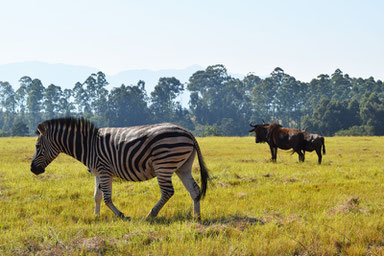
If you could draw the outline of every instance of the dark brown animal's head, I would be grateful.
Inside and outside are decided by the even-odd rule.
[[[267,138],[268,126],[270,124],[258,124],[254,125],[251,123],[250,122],[250,126],[253,127],[249,132],[255,132],[255,141],[256,143],[260,143],[267,142]]]

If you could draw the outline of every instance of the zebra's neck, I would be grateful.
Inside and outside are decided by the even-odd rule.
[[[66,126],[60,127],[60,123],[56,126],[51,135],[51,140],[56,147],[56,150],[71,156],[80,161],[90,169],[94,169],[96,160],[95,147],[96,143],[97,131],[92,130],[88,123],[81,123],[74,126]]]

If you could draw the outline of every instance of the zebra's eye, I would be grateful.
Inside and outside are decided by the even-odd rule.
[[[36,149],[39,150],[41,147],[41,145],[36,145]]]

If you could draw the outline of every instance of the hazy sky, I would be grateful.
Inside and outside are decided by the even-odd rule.
[[[192,1],[174,0],[138,1],[116,0],[105,1],[77,0],[56,1],[50,0],[16,0],[12,1],[0,0],[0,64],[35,60],[56,63],[92,66],[110,74],[129,69],[154,69],[183,68],[193,64],[203,65],[224,64],[230,72],[244,74],[251,72],[261,75],[267,75],[277,66],[283,68],[285,72],[304,82],[322,73],[332,74],[336,67],[353,76],[384,78],[384,1],[339,0],[304,1],[226,1],[220,0]]]

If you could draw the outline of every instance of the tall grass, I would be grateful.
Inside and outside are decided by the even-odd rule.
[[[345,255],[384,254],[384,183],[383,137],[342,137],[326,138],[327,155],[323,156],[323,165],[318,165],[316,153],[306,153],[306,162],[299,164],[297,155],[292,155],[286,151],[279,151],[276,165],[270,162],[269,147],[265,144],[255,144],[252,137],[211,137],[198,139],[204,157],[212,177],[206,197],[201,203],[202,219],[200,223],[192,219],[192,201],[176,174],[173,180],[175,194],[161,211],[158,218],[150,222],[143,219],[160,197],[160,192],[156,179],[138,183],[115,180],[113,184],[113,197],[115,205],[133,219],[128,222],[117,219],[102,202],[101,216],[93,215],[94,205],[93,193],[94,178],[80,162],[62,154],[46,169],[46,173],[36,176],[30,172],[30,164],[36,138],[0,138],[0,255],[155,255]],[[197,161],[193,168],[194,176],[199,182],[199,171]]]

